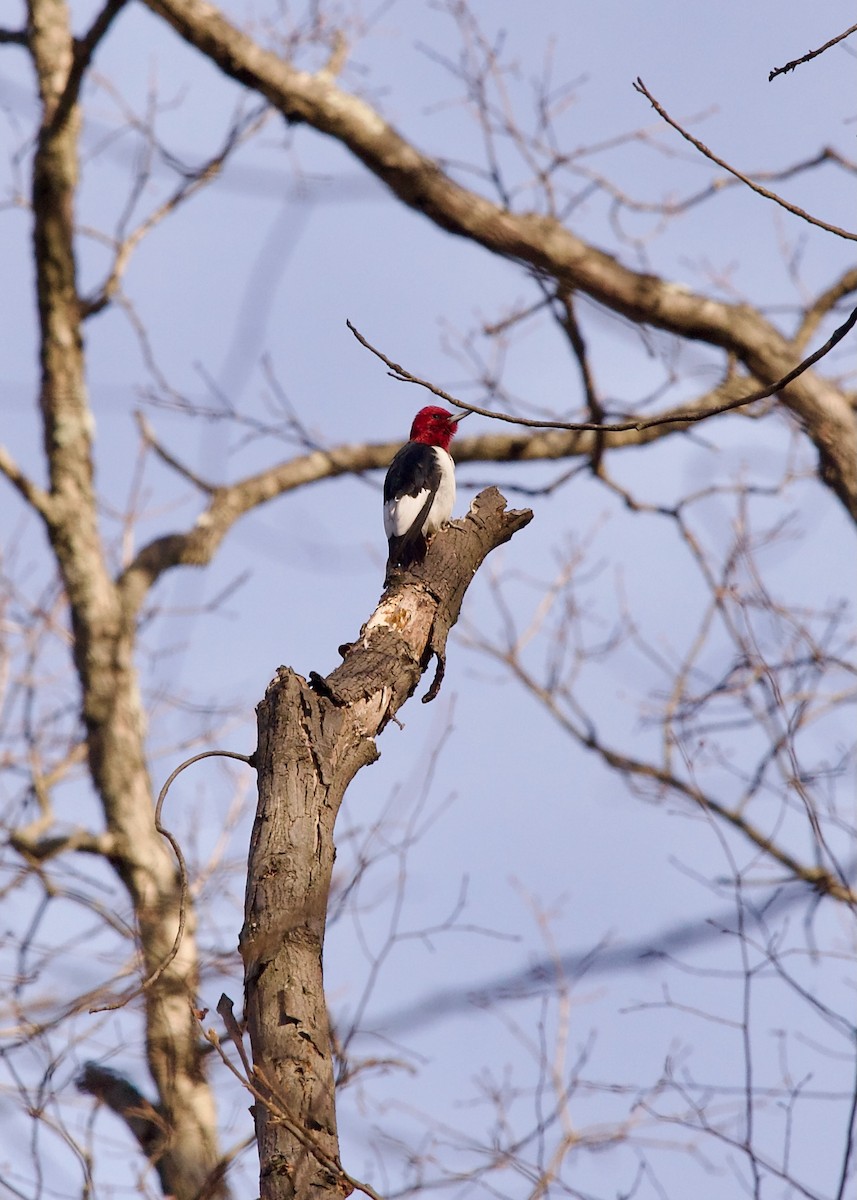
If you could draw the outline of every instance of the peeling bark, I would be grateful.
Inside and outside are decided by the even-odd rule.
[[[433,538],[424,564],[395,578],[355,641],[343,649],[344,662],[325,678],[315,675],[308,682],[289,669],[281,667],[258,710],[258,804],[250,850],[244,926],[239,944],[245,967],[245,1014],[251,1041],[257,1082],[272,1102],[254,1104],[263,1200],[349,1194],[352,1182],[339,1165],[332,1059],[322,973],[322,955],[328,897],[334,857],[333,827],[345,790],[359,769],[379,757],[374,739],[414,691],[434,656],[443,661],[448,632],[457,619],[464,593],[486,555],[530,521],[530,511],[509,511],[496,488],[478,495],[467,517]]]
[[[93,476],[93,424],[85,382],[82,315],[74,250],[74,195],[78,180],[79,87],[97,46],[124,0],[106,0],[87,37],[74,42],[67,0],[29,0],[27,28],[9,39],[27,48],[35,68],[43,113],[32,159],[33,240],[40,333],[40,406],[49,485],[38,489],[1,450],[0,468],[44,522],[68,598],[90,776],[105,813],[106,832],[91,838],[20,840],[15,848],[35,859],[74,847],[106,856],[129,893],[137,918],[144,974],[149,974],[171,951],[178,920],[180,889],[172,857],[154,828],[152,788],[144,756],[145,719],[134,657],[137,616],[148,590],[172,566],[207,564],[238,517],[277,495],[326,477],[387,466],[395,445],[353,446],[303,455],[234,485],[211,489],[210,503],[192,529],[150,542],[117,581],[112,578],[100,532]],[[336,813],[349,780],[376,757],[375,738],[435,662],[434,680],[423,699],[432,699],[443,680],[447,634],[458,615],[464,591],[485,555],[527,522],[529,513],[506,513],[497,493],[480,495],[467,519],[435,538],[425,564],[396,579],[336,670],[308,681],[283,668],[259,709],[259,806],[253,835],[242,950],[245,964],[247,1013],[260,1087],[272,1103],[255,1105],[265,1197],[347,1193],[352,1184],[338,1165],[332,1066],[322,984],[322,952]],[[721,303],[657,277],[634,272],[549,217],[508,211],[454,181],[360,99],[338,88],[330,72],[303,73],[259,46],[201,0],[145,0],[226,74],[263,95],[286,117],[339,140],[403,202],[438,225],[637,322],[722,348],[763,385],[780,378],[794,365],[812,321],[791,341],[749,306]],[[125,1121],[158,1172],[165,1193],[182,1200],[224,1195],[213,1099],[205,1077],[193,1004],[199,973],[193,909],[178,954],[145,999],[147,1063],[158,1093],[150,1104],[112,1073],[91,1069],[89,1087]],[[857,519],[857,424],[852,396],[810,372],[785,388],[780,398],[818,449],[821,477]],[[642,444],[684,428],[668,426],[610,434],[559,431],[466,438],[455,444],[458,461],[522,461],[592,454],[596,449]],[[735,377],[724,384],[717,399],[744,383]],[[854,287],[845,275],[840,295]]]

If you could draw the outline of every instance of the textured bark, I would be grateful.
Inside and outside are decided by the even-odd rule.
[[[32,159],[33,246],[40,331],[40,406],[49,484],[39,489],[0,449],[0,469],[43,519],[68,597],[91,780],[104,808],[106,832],[92,837],[86,848],[107,857],[127,889],[137,917],[144,974],[158,966],[173,946],[180,894],[173,860],[152,822],[152,791],[144,751],[145,721],[134,657],[137,613],[153,583],[173,565],[208,563],[236,519],[281,492],[353,470],[384,469],[395,445],[352,446],[303,455],[238,483],[210,490],[209,504],[193,527],[146,545],[117,581],[112,578],[100,533],[93,477],[93,423],[85,384],[81,302],[74,251],[74,194],[78,179],[79,85],[100,39],[123,2],[106,0],[86,38],[73,42],[66,0],[29,0],[27,28],[14,38],[33,58],[43,115]],[[433,690],[442,677],[446,638],[470,579],[486,553],[526,521],[526,515],[503,513],[495,496],[483,494],[469,519],[436,539],[425,565],[394,583],[336,671],[309,683],[284,670],[272,686],[259,712],[260,794],[242,945],[247,977],[247,1010],[261,1090],[269,1089],[270,1105],[256,1105],[265,1197],[347,1192],[350,1183],[337,1164],[335,1112],[321,965],[326,900],[333,857],[332,828],[342,794],[356,771],[375,757],[374,737],[413,691],[434,657],[438,664]],[[750,306],[720,303],[662,279],[634,272],[547,216],[510,212],[458,184],[384,121],[370,105],[338,87],[330,74],[300,72],[231,26],[214,6],[195,0],[147,0],[148,5],[227,74],[268,98],[285,116],[339,140],[401,200],[439,226],[639,322],[724,349],[763,385],[783,376],[795,363],[812,323],[809,310],[800,336],[790,341]],[[158,1093],[141,1125],[136,1099],[107,1073],[86,1075],[92,1089],[128,1124],[157,1169],[164,1192],[183,1200],[222,1193],[213,1099],[204,1075],[193,1003],[199,972],[192,907],[180,950],[155,987],[145,993],[147,1062]],[[857,427],[853,405],[842,390],[809,372],[782,391],[782,400],[818,448],[822,478],[857,516]],[[458,461],[526,461],[592,454],[597,449],[641,444],[686,428],[680,424],[608,434],[557,431],[463,438],[455,445]],[[744,387],[733,377],[723,391]],[[700,406],[726,398],[712,393]]]
[[[216,7],[201,0],[145,0],[149,8],[164,17],[183,38],[213,61],[227,75],[264,96],[292,123],[304,123],[341,142],[404,204],[425,215],[440,228],[477,243],[496,255],[524,264],[568,291],[581,291],[616,313],[683,338],[702,341],[731,353],[765,387],[783,377],[802,358],[795,345],[750,305],[720,302],[665,279],[629,269],[612,256],[585,242],[554,217],[525,212],[515,213],[456,183],[433,159],[419,151],[366,102],[338,87],[328,70],[314,74],[296,69],[231,24]],[[857,521],[857,420],[847,394],[808,371],[783,390],[780,396],[817,447],[821,477]]]
[[[263,1200],[344,1195],[351,1191],[351,1181],[339,1166],[332,1060],[322,974],[322,955],[329,888],[334,858],[333,827],[345,790],[358,770],[378,758],[374,738],[413,692],[433,658],[443,664],[447,634],[457,618],[466,589],[485,556],[530,521],[532,513],[509,511],[495,488],[476,497],[468,516],[434,538],[424,564],[395,578],[353,644],[342,648],[344,662],[326,678],[313,675],[309,681],[282,667],[258,709],[258,807],[251,841],[244,925],[240,944],[245,966],[245,1013],[252,1046],[257,1083],[270,1102],[254,1105]]]
[[[40,404],[50,485],[36,506],[44,520],[66,592],[71,616],[74,660],[79,681],[91,779],[102,804],[110,840],[110,859],[134,903],[145,974],[154,970],[172,948],[178,921],[180,890],[173,856],[154,827],[152,791],[145,758],[145,720],[133,654],[136,633],[135,616],[110,574],[101,537],[93,478],[92,434],[94,425],[85,383],[81,312],[73,238],[74,193],[78,176],[78,63],[65,0],[30,0],[27,43],[38,77],[43,116],[34,155],[32,195],[34,252],[40,332]],[[214,1101],[205,1079],[193,1006],[199,970],[192,911],[180,950],[157,984],[145,993],[147,1062],[159,1094],[155,1108],[162,1118],[162,1134],[150,1152],[166,1193],[180,1200],[192,1200],[217,1176],[218,1153]]]

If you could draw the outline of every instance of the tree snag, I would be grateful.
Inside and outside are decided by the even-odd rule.
[[[394,577],[356,641],[342,648],[344,662],[325,678],[312,674],[309,682],[282,666],[258,709],[258,805],[250,846],[244,927],[239,941],[245,969],[245,1011],[258,1090],[271,1101],[253,1105],[260,1160],[261,1200],[347,1195],[354,1185],[339,1165],[334,1096],[334,1078],[322,973],[322,955],[328,896],[334,859],[333,826],[346,788],[359,769],[379,757],[374,739],[413,693],[433,657],[440,663],[431,694],[438,690],[448,633],[458,617],[464,593],[485,556],[532,520],[530,510],[508,511],[496,487],[477,495],[466,518],[434,537],[424,563]]]

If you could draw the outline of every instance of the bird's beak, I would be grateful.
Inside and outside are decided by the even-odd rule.
[[[456,424],[462,420],[466,417],[472,415],[471,410],[465,410],[451,418]]]

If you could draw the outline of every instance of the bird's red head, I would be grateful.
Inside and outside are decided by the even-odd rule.
[[[446,410],[436,406],[430,406],[422,409],[417,413],[413,421],[410,433],[410,441],[448,450],[451,441],[457,430],[457,423],[466,413],[455,416]]]

